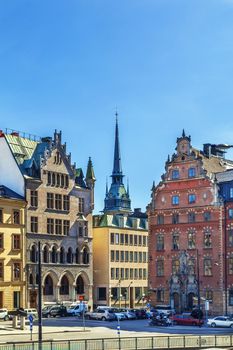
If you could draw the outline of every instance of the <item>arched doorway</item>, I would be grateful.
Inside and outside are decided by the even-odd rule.
[[[178,293],[176,292],[173,293],[174,307],[176,311],[179,311],[180,309],[180,298]]]
[[[67,276],[64,275],[61,280],[60,293],[60,295],[69,295],[69,281],[67,277]]]
[[[42,294],[47,295],[53,295],[53,281],[50,275],[49,275],[47,276],[46,276],[44,284],[44,288],[43,292],[45,292]]]
[[[80,275],[77,279],[76,284],[76,290],[77,294],[84,294],[84,282],[82,277]]]
[[[193,309],[194,295],[195,297],[194,293],[189,293],[188,295],[187,306],[188,310],[192,310]]]

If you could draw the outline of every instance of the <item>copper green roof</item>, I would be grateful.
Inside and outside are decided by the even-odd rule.
[[[39,142],[18,136],[9,134],[5,134],[6,139],[15,157],[18,164],[22,164],[24,160],[27,160],[31,158]]]

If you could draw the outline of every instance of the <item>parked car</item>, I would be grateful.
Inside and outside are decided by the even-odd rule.
[[[93,319],[105,321],[108,320],[108,321],[112,321],[116,319],[116,317],[112,309],[106,308],[108,309],[104,309],[100,308],[102,309],[97,309],[92,312],[86,312],[85,317],[88,319]]]
[[[127,317],[124,312],[121,312],[121,309],[115,308],[110,309],[112,310],[115,315],[116,319],[121,320],[127,320]]]
[[[37,319],[38,318],[38,314],[37,309],[33,308],[26,308],[21,310],[26,313],[27,317],[26,315],[27,319],[29,315],[32,315],[34,319]]]
[[[175,313],[175,309],[173,308],[169,305],[157,305],[152,309],[156,311],[153,311],[159,313],[157,314],[162,314],[166,316],[174,315]]]
[[[119,311],[125,314],[126,318],[131,320],[136,319],[136,315],[132,310],[128,309],[119,309]]]
[[[172,324],[183,325],[201,326],[202,326],[204,322],[200,318],[200,320],[195,318],[190,315],[192,314],[187,314],[183,313],[185,314],[177,315],[170,316],[170,320],[174,323]]]
[[[78,305],[71,306],[68,308],[67,309],[67,316],[77,316],[81,315],[83,311],[86,312],[87,310],[87,304],[76,304]]]
[[[130,311],[134,312],[136,316],[137,319],[146,319],[147,317],[147,313],[146,309],[139,308],[141,309],[130,309]]]
[[[233,319],[229,317],[225,316],[218,316],[207,320],[207,325],[213,327],[228,327],[233,328]]]
[[[6,308],[2,308],[1,310],[0,308],[0,319],[3,319],[5,321],[9,320],[10,318],[8,314],[8,310]]]
[[[48,317],[46,318],[59,316],[62,317],[67,316],[67,310],[65,306],[61,305],[54,305],[52,306],[47,306],[42,309],[42,317]]]

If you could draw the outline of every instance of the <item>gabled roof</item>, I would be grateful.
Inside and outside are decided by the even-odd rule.
[[[3,185],[0,185],[0,199],[1,197],[4,198],[15,199],[20,200],[24,200],[24,197],[18,194],[12,190],[7,187]]]
[[[218,183],[233,181],[233,170],[227,170],[227,171],[219,173],[216,174],[216,179]]]

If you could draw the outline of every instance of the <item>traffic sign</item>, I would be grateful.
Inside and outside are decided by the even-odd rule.
[[[79,295],[79,300],[82,301],[84,300],[84,296],[83,295]]]
[[[150,308],[151,306],[151,304],[149,303],[147,303],[147,308]]]
[[[33,315],[30,314],[28,318],[31,324],[32,322],[33,324]]]

